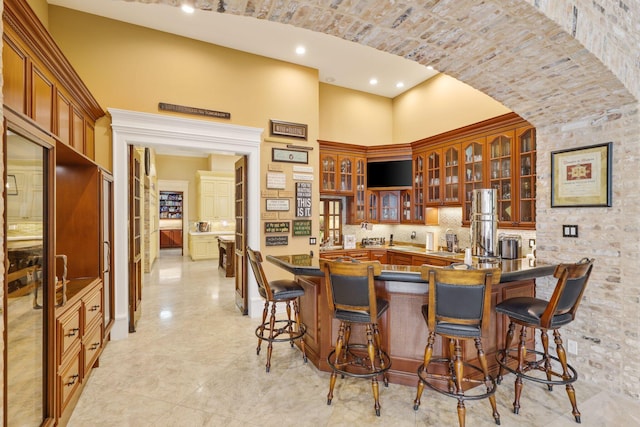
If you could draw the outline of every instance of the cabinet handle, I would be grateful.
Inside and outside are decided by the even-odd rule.
[[[67,337],[74,337],[79,332],[79,328],[72,328],[67,335]]]
[[[92,306],[89,310],[90,311],[97,311],[100,307],[100,305],[96,305]]]
[[[97,343],[93,343],[90,348],[91,351],[94,351],[99,348],[100,344],[99,342],[95,342]]]
[[[65,384],[68,386],[73,386],[76,382],[79,377],[79,375],[77,374],[75,374],[70,377],[70,381]]]

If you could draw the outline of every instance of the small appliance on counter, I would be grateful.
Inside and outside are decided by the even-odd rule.
[[[195,223],[196,228],[195,226],[197,232],[209,232],[210,230],[210,223],[207,221],[199,221]]]
[[[456,252],[458,249],[458,236],[449,229],[445,232],[445,238],[447,249],[447,251],[452,252]]]
[[[499,237],[499,246],[500,254],[501,258],[506,259],[517,259],[521,257],[521,253],[522,241],[521,237],[517,235],[511,235],[501,234]]]
[[[361,242],[361,246],[364,248],[365,247],[380,247],[385,245],[385,238],[383,237],[373,238],[375,237],[371,237],[367,238],[363,238]]]
[[[472,193],[471,221],[470,232],[472,255],[480,257],[481,261],[495,259],[498,254],[497,245],[497,190],[493,189],[474,189]]]
[[[434,249],[434,233],[432,232],[426,232],[426,238],[425,249],[428,251],[433,251]]]

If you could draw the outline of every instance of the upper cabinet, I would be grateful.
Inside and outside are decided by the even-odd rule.
[[[427,192],[426,199],[426,204],[430,206],[453,205],[459,205],[461,201],[459,187],[460,157],[460,143],[453,143],[431,149],[426,152],[426,165],[427,183],[426,188]]]
[[[230,176],[222,175],[216,172],[204,171],[197,171],[197,199],[198,219],[201,221],[232,220],[234,216],[234,205],[233,200],[234,194],[234,177]]]

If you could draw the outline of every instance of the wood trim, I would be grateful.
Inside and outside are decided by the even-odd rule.
[[[71,65],[46,29],[25,1],[15,0],[4,0],[4,6],[3,19],[6,26],[14,31],[35,56],[66,90],[70,93],[72,97],[95,122],[106,114]]]

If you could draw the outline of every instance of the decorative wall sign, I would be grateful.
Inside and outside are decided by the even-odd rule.
[[[230,119],[231,117],[230,113],[193,107],[179,105],[159,102],[158,106],[159,110],[169,111],[187,114],[198,115],[202,116],[219,118]]]
[[[265,230],[264,228],[265,233],[288,233],[290,230],[290,222],[288,221],[281,221],[279,222],[265,222]]]
[[[287,199],[266,199],[266,211],[289,211],[290,207],[290,201]]]
[[[308,164],[308,152],[288,149],[276,148],[272,148],[272,161],[277,162],[301,163]]]
[[[311,236],[312,220],[293,220],[293,236]]]
[[[284,136],[298,138],[306,140],[307,138],[307,125],[303,124],[274,120],[270,120],[270,132],[272,136]]]
[[[291,264],[295,265],[304,266],[310,266],[311,264],[311,257],[307,254],[301,254],[299,255],[291,255],[290,260],[291,258]]]
[[[294,173],[293,176],[293,180],[296,181],[312,181],[314,180],[314,176],[310,174],[302,174]]]
[[[306,166],[294,165],[293,168],[293,172],[312,173],[314,172],[314,170],[312,166]]]
[[[273,172],[268,172],[267,175],[267,185],[266,183],[268,189],[285,189],[286,181],[286,177],[285,173]]]
[[[612,174],[612,142],[608,143],[552,152],[551,157],[551,207],[608,207],[612,206],[611,178]]]
[[[296,182],[296,206],[295,217],[311,217],[311,208],[312,204],[311,199],[312,199],[311,182]]]
[[[266,246],[284,246],[288,245],[288,236],[266,236],[265,238],[265,242]]]

